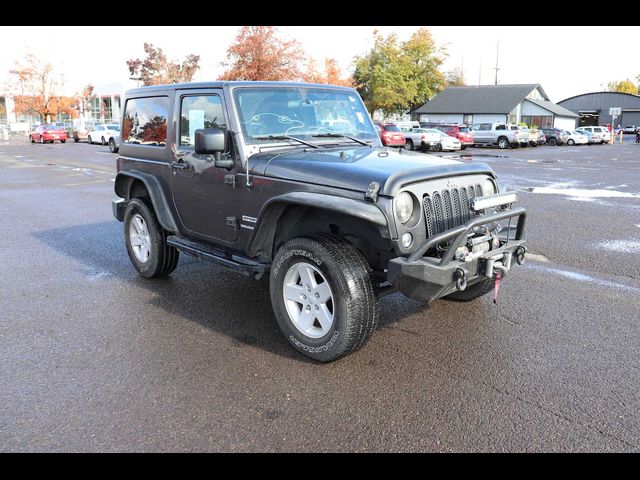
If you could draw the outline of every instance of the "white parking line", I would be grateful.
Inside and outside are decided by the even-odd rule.
[[[600,286],[605,287],[636,292],[640,292],[640,288],[606,280],[592,277],[588,275],[583,274],[567,270],[549,267],[533,263],[526,263],[523,268],[526,268],[556,274],[576,281],[589,283]]]

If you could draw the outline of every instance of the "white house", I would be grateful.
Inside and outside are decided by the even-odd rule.
[[[554,127],[571,131],[575,128],[578,115],[552,102],[539,84],[513,84],[511,85],[491,85],[448,87],[428,102],[411,111],[411,119],[425,122],[466,124],[499,122],[518,123],[522,122],[544,128]]]

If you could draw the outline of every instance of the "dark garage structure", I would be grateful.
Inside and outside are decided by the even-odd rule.
[[[606,125],[612,123],[612,119],[608,112],[611,107],[620,107],[622,110],[622,115],[616,118],[614,127],[619,124],[624,127],[626,125],[631,125],[640,126],[640,96],[631,94],[614,92],[596,92],[578,95],[568,98],[557,103],[559,105],[579,115],[579,126]]]

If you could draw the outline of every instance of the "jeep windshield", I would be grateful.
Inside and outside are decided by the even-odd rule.
[[[268,143],[329,145],[338,143],[363,144],[367,145],[378,138],[364,104],[354,92],[319,87],[315,88],[291,86],[293,87],[253,88],[237,88],[234,93],[234,98],[246,144],[264,144]]]

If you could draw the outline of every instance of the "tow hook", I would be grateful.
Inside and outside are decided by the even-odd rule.
[[[523,265],[525,262],[525,256],[526,250],[523,246],[519,246],[516,250],[514,254],[516,258],[516,261],[518,265]]]
[[[453,276],[456,286],[457,291],[461,291],[465,290],[467,286],[467,282],[466,273],[462,268],[457,268],[454,272]]]
[[[501,276],[503,277],[507,274],[508,270],[505,266],[501,265],[494,265],[494,271],[499,271]],[[497,272],[495,272],[496,274],[497,276]]]

